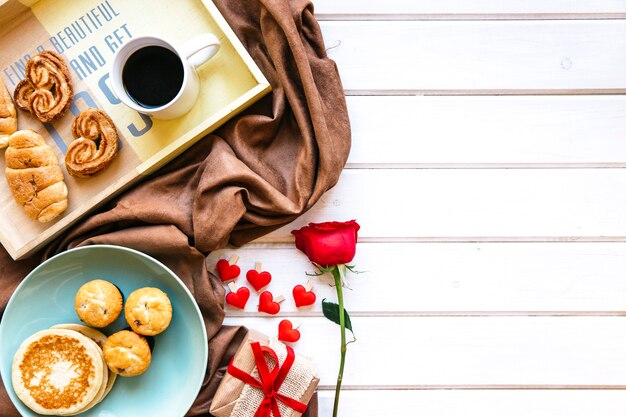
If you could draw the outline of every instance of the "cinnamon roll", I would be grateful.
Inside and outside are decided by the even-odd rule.
[[[69,70],[60,55],[53,51],[45,51],[32,57],[27,63],[25,70],[26,78],[17,84],[14,94],[15,101],[20,109],[29,111],[42,122],[49,122],[63,115],[72,103],[73,92]]]
[[[107,167],[111,162],[117,153],[118,147],[118,135],[115,126],[109,116],[104,112],[98,109],[90,108],[80,113],[74,120],[72,126],[72,134],[75,139],[69,146],[65,158],[66,168],[71,175],[78,177],[88,177]]]

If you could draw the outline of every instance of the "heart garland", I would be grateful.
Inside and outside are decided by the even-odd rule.
[[[219,259],[215,267],[217,274],[222,282],[228,282],[229,292],[225,298],[226,304],[239,309],[244,310],[252,294],[247,287],[237,287],[232,281],[239,277],[242,269],[236,264],[239,258],[236,254],[229,259]],[[271,283],[272,277],[268,271],[263,271],[261,262],[256,262],[255,268],[246,272],[246,279],[256,292],[260,291]],[[281,295],[275,298],[270,291],[262,291],[259,296],[258,312],[274,315],[280,313],[280,304],[285,298]],[[295,285],[292,291],[295,304],[297,308],[313,305],[316,300],[316,295],[312,291],[311,281],[307,281],[306,286],[300,285]],[[297,342],[301,336],[300,332],[289,319],[284,319],[278,325],[278,340],[289,343]]]

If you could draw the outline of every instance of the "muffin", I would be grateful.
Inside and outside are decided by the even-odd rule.
[[[107,365],[111,371],[121,376],[127,377],[139,375],[147,370],[151,362],[151,351],[146,338],[131,331],[123,330],[109,336],[103,350],[104,357]]]
[[[93,327],[103,327],[107,326],[116,320],[119,316],[123,307],[123,298],[118,288],[113,284],[107,281],[98,279],[88,282],[79,288],[75,298],[75,309],[81,321]]]
[[[170,300],[164,292],[157,288],[145,287],[134,291],[128,298],[125,308],[125,317],[128,323],[135,332],[142,335],[153,336],[162,332],[169,326],[172,316],[172,306]]]

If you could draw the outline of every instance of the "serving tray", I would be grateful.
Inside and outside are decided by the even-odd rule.
[[[69,208],[53,222],[43,224],[29,218],[15,202],[6,182],[0,179],[0,241],[14,260],[27,257],[91,210],[143,176],[162,166],[207,134],[270,91],[270,85],[213,3],[207,0],[154,1],[144,0],[67,1],[61,0],[0,0],[0,77],[11,93],[20,79],[24,78],[24,68],[29,58],[43,50],[55,50],[62,55],[70,67],[75,95],[70,111],[61,118],[49,124],[42,124],[29,114],[18,110],[18,129],[32,129],[40,133],[53,148],[63,169],[69,192]],[[192,111],[177,119],[165,121],[152,119],[126,107],[112,92],[108,71],[115,51],[125,42],[134,37],[151,34],[163,37],[178,45],[203,32],[212,32],[220,39],[221,47],[216,56],[197,70],[202,83],[200,96]],[[88,107],[96,107],[104,110],[111,116],[120,134],[121,148],[115,160],[108,168],[92,178],[83,179],[71,177],[64,168],[64,155],[72,138],[70,127],[75,116]],[[0,172],[5,171],[3,152],[0,156]]]

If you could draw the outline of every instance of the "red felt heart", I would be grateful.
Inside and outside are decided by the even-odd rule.
[[[278,340],[285,342],[296,342],[300,339],[301,335],[297,329],[293,329],[293,325],[289,320],[285,319],[280,322],[278,328]]]
[[[266,271],[260,272],[260,273],[255,270],[249,270],[246,275],[246,278],[257,292],[266,286],[270,283],[272,278],[270,273]]]
[[[293,295],[296,307],[308,306],[314,304],[316,300],[316,295],[312,292],[307,292],[304,286],[300,285],[296,285],[293,289]]]
[[[268,291],[265,291],[260,294],[259,299],[258,311],[273,315],[277,314],[280,310],[280,304],[273,301],[273,297],[272,293]]]
[[[220,259],[216,265],[216,269],[221,280],[224,282],[237,278],[240,274],[240,270],[239,266],[235,265],[230,265],[227,259]]]
[[[232,306],[243,310],[250,296],[250,292],[248,288],[244,287],[240,287],[236,292],[231,292],[226,295],[226,302]]]

